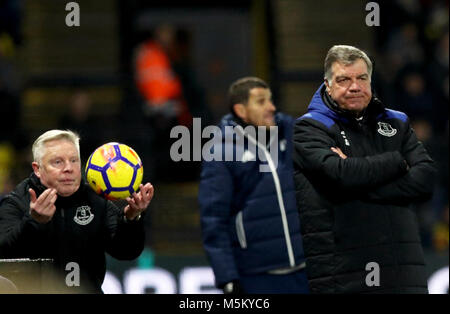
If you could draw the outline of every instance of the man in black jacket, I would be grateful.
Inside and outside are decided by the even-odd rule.
[[[50,258],[54,260],[55,268],[61,277],[54,292],[90,292],[101,293],[101,287],[106,271],[105,252],[118,259],[133,259],[139,256],[144,246],[144,226],[141,217],[151,201],[154,191],[153,186],[149,183],[140,186],[140,191],[127,198],[127,204],[123,210],[119,210],[113,203],[100,197],[82,181],[80,160],[79,137],[71,131],[51,130],[41,135],[33,145],[33,173],[16,187],[17,188],[0,202],[0,258]],[[68,270],[74,270],[76,266],[80,276],[67,283]]]
[[[310,288],[312,293],[428,293],[424,258],[419,235],[416,215],[410,208],[411,203],[429,198],[433,189],[434,163],[411,129],[408,117],[403,113],[387,109],[372,93],[371,86],[372,63],[364,52],[352,46],[338,45],[330,49],[325,60],[325,81],[314,95],[308,108],[308,112],[297,120],[294,129],[294,170],[297,203],[299,211]]]

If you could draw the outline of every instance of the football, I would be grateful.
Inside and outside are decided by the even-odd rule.
[[[130,147],[124,144],[114,142],[110,142],[99,147],[90,155],[85,167],[86,178],[91,188],[98,194],[107,199],[112,200],[124,199],[137,190],[142,181],[143,175],[143,166],[140,158],[136,152]]]

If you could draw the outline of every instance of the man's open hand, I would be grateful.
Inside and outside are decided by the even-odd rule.
[[[126,198],[128,205],[124,209],[124,213],[128,221],[129,220],[133,220],[146,210],[152,199],[154,194],[154,189],[150,182],[144,185],[140,184],[140,189],[138,193],[134,192],[131,197]]]
[[[36,193],[33,189],[29,188],[30,200],[30,216],[36,221],[43,224],[48,223],[52,218],[56,210],[55,202],[57,198],[57,193],[56,189],[50,188],[46,189],[37,199]]]

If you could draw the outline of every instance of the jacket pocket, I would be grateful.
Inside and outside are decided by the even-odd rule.
[[[241,210],[236,216],[235,227],[236,225],[236,232],[240,245],[242,249],[246,249],[247,248],[247,244],[245,235],[245,231],[243,223],[243,219],[242,212]]]

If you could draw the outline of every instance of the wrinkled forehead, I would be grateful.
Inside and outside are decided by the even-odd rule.
[[[365,74],[368,75],[368,70],[367,65],[363,59],[358,59],[353,62],[344,63],[342,62],[337,61],[333,63],[331,68],[332,70],[332,74],[334,77],[339,76],[357,76]]]

